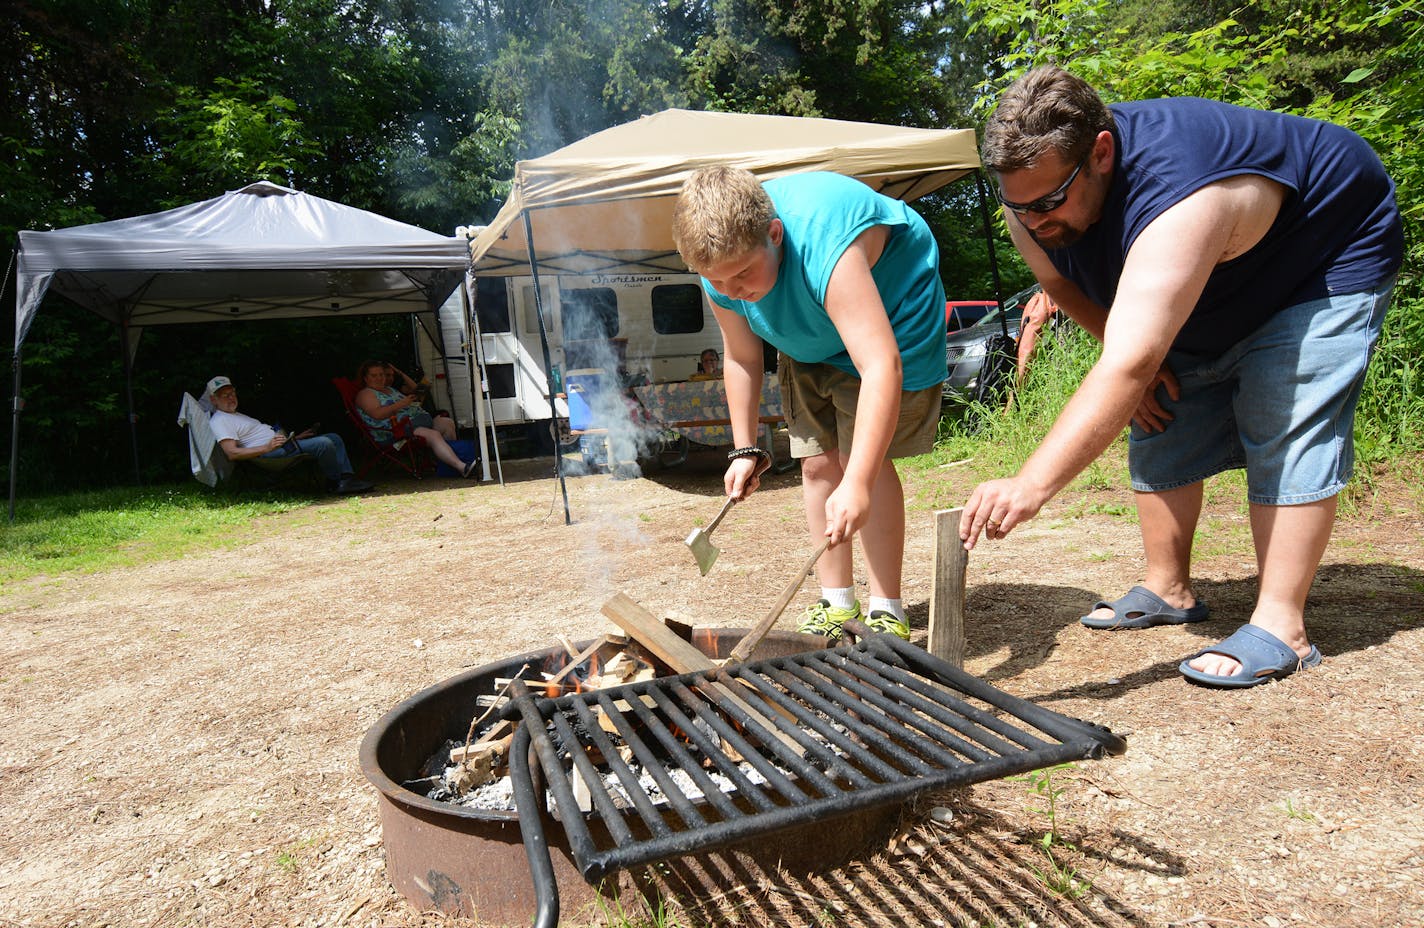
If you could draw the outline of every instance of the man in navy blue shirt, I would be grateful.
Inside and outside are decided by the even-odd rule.
[[[1103,344],[1101,355],[1045,439],[1016,476],[978,485],[965,508],[960,536],[971,549],[981,534],[998,540],[1027,520],[1132,424],[1129,463],[1147,561],[1145,580],[1118,601],[1097,603],[1081,622],[1090,628],[1127,629],[1202,621],[1208,613],[1191,588],[1191,546],[1207,476],[1245,467],[1260,590],[1249,624],[1179,666],[1189,680],[1218,688],[1251,686],[1321,662],[1304,629],[1304,603],[1333,527],[1337,495],[1351,475],[1354,409],[1402,257],[1402,231],[1391,182],[1374,152],[1355,134],[1328,123],[1186,97],[1105,106],[1089,84],[1051,65],[1029,72],[1007,90],[983,132],[983,162],[995,174],[1011,237],[1050,298]]]

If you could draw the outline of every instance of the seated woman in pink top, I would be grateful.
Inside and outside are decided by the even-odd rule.
[[[463,462],[447,442],[454,437],[454,422],[447,417],[434,418],[419,405],[416,397],[405,395],[391,386],[392,374],[385,363],[377,361],[365,361],[358,370],[357,380],[362,386],[355,398],[356,409],[378,443],[394,440],[392,429],[395,422],[405,423],[408,432],[424,441],[436,458],[466,478],[477,470],[478,460]]]

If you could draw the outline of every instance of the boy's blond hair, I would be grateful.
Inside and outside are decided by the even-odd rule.
[[[724,166],[714,166],[697,170],[684,183],[675,204],[672,227],[673,239],[686,264],[695,271],[744,255],[763,245],[767,241],[769,226],[776,213],[771,199],[754,175],[743,169]]]

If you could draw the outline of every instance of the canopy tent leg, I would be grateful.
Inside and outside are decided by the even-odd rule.
[[[119,321],[119,337],[123,368],[125,395],[128,412],[128,420],[134,471],[135,485],[142,486],[139,452],[136,424],[137,416],[133,397],[132,380],[133,365],[130,344],[130,327],[128,318],[126,313]]]
[[[1002,283],[997,262],[991,216],[988,205],[988,193],[983,171],[975,170],[975,178],[981,215],[984,226],[989,263],[993,284],[995,299],[1001,309],[1000,318],[1003,323],[1003,302]],[[1005,322],[1005,334],[1007,334]]]
[[[427,320],[422,316],[411,314],[412,342],[416,367],[429,378],[430,374],[423,371],[423,365],[420,355],[420,344],[419,331],[424,331],[426,337],[434,348],[439,366],[439,374],[435,375],[437,380],[442,373],[446,384],[446,393],[452,406],[452,421],[455,421],[453,411],[453,396],[449,390],[449,366],[441,316],[441,304],[433,301],[427,293],[427,306],[430,310],[433,322]],[[429,398],[433,405],[436,398],[433,380],[430,386]]]
[[[17,483],[18,461],[18,434],[20,413],[23,406],[21,395],[21,360],[20,339],[17,332],[17,339],[12,360],[13,375],[12,424],[9,477],[9,495],[8,518],[12,524],[14,520]],[[0,295],[7,290],[15,264],[17,250],[13,248],[11,257],[4,280],[0,284]]]
[[[12,427],[10,456],[8,517],[10,522],[14,522],[18,467],[18,438],[20,415],[23,405],[21,394],[21,352],[17,349],[12,360],[13,378]]]
[[[541,285],[529,211],[527,209],[522,212],[534,292],[536,314],[538,321],[543,363],[546,380],[548,402],[551,416],[550,420],[551,434],[554,449],[555,467],[563,502],[566,525],[571,525],[571,520],[566,483],[562,465],[562,454],[556,424],[555,383],[544,315]]]
[[[448,395],[449,366],[446,352],[447,348],[440,314],[443,301],[437,304],[427,293],[427,306],[431,314],[432,322],[417,314],[411,314],[412,340],[416,366],[423,369],[420,357],[420,346],[419,331],[424,331],[427,338],[435,348],[440,369],[446,379]],[[433,385],[430,396],[434,397]],[[453,394],[449,397],[453,405]]]
[[[500,485],[504,485],[495,417],[487,383],[482,333],[479,320],[477,304],[477,286],[471,267],[467,267],[465,282],[466,340],[464,351],[471,373],[470,382],[471,398],[479,430],[484,480],[488,481],[491,477],[489,466],[489,455],[492,450]],[[488,443],[485,435],[488,427]]]
[[[467,344],[461,344],[462,357],[470,374],[471,382],[471,398],[476,420],[476,430],[482,474],[482,483],[491,480],[488,457],[488,449],[484,432],[484,418],[483,411],[475,401],[473,382],[474,370]],[[448,395],[452,406],[454,402],[453,392],[449,388],[450,383],[448,349],[441,317],[442,304],[431,304],[434,318],[434,334],[429,336],[438,349],[441,365],[445,375]],[[468,316],[468,276],[460,286],[462,311]]]

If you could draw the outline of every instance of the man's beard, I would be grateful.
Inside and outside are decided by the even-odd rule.
[[[1038,230],[1029,230],[1031,237],[1043,248],[1047,250],[1055,250],[1068,247],[1078,242],[1084,235],[1086,230],[1081,229],[1062,223],[1055,223],[1046,227],[1042,227]]]

